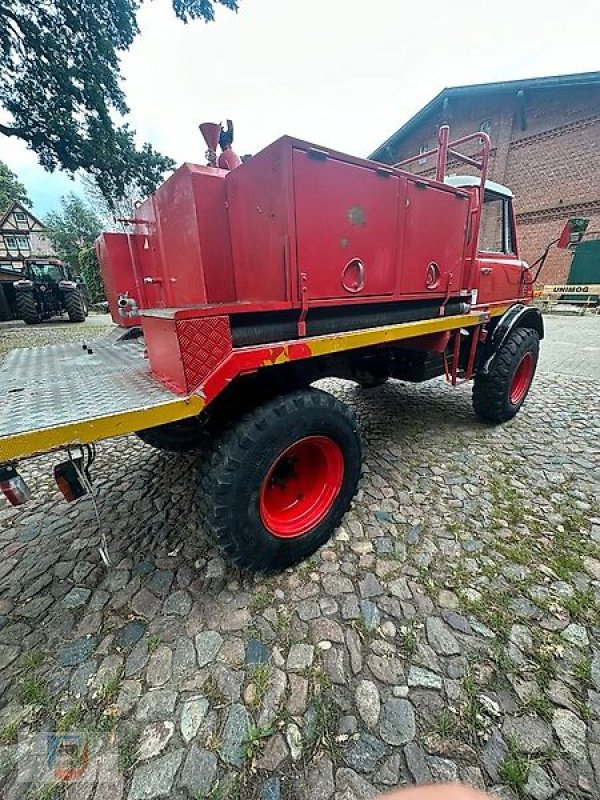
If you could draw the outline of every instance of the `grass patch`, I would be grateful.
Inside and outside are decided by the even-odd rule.
[[[19,699],[23,705],[31,705],[44,706],[48,705],[49,701],[46,682],[35,674],[24,677],[19,689]]]
[[[4,725],[0,731],[0,743],[7,745],[15,743],[17,740],[19,727],[17,723],[13,721]]]
[[[161,637],[158,635],[153,635],[149,637],[147,645],[149,654],[153,653],[157,650],[161,643]]]
[[[68,709],[59,719],[56,724],[56,732],[61,733],[65,733],[71,731],[76,730],[83,720],[84,716],[84,707],[80,704],[76,704]]]
[[[111,703],[115,701],[118,696],[120,690],[121,680],[120,675],[116,674],[109,675],[106,679],[98,688],[95,693],[95,698],[103,703]]]
[[[57,782],[44,784],[43,786],[29,790],[26,796],[26,800],[57,800],[64,796],[64,785]]]
[[[541,693],[537,693],[527,698],[523,704],[524,707],[529,711],[535,712],[538,716],[548,722],[552,720],[554,710],[553,706],[545,695]]]
[[[583,684],[584,688],[592,685],[591,662],[591,658],[587,657],[584,657],[574,665],[573,672],[576,678]]]
[[[498,773],[503,782],[514,790],[520,798],[523,794],[528,779],[530,764],[529,760],[519,752],[515,746],[509,743],[509,752],[500,764],[498,768]]]
[[[255,697],[252,706],[254,710],[259,709],[272,682],[272,670],[270,664],[256,664],[250,669],[249,676],[249,680],[255,687]]]
[[[249,761],[253,759],[264,743],[264,741],[274,734],[274,730],[271,726],[260,728],[255,725],[251,725],[244,742],[244,757]]]
[[[563,580],[567,580],[571,578],[573,573],[583,570],[583,560],[580,554],[568,552],[560,552],[550,562],[550,566],[555,573]]]
[[[139,743],[139,738],[137,733],[132,729],[125,729],[125,731],[119,735],[118,742],[118,762],[119,770],[126,773],[130,771],[136,762]]]
[[[596,605],[594,592],[591,588],[584,591],[576,590],[572,596],[564,599],[562,602],[563,607],[568,610],[573,620],[588,620],[592,612],[596,612]],[[593,621],[591,618],[589,621]]]
[[[39,650],[35,650],[25,656],[23,662],[23,666],[26,672],[32,672],[37,670],[41,666],[45,659],[45,655]]]
[[[250,613],[260,613],[273,604],[273,600],[274,600],[272,591],[267,586],[260,586],[257,590],[250,598],[248,606]]]
[[[400,627],[397,633],[400,648],[402,652],[409,656],[414,654],[418,645],[418,641],[414,625],[410,623]]]
[[[433,729],[435,733],[444,738],[452,737],[457,731],[459,726],[459,722],[455,714],[446,709],[441,712],[441,713],[436,719],[433,726]]]

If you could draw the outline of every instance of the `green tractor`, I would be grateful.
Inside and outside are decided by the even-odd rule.
[[[86,287],[82,277],[73,274],[70,268],[57,259],[27,259],[22,279],[14,282],[17,316],[27,324],[36,324],[56,316],[62,316],[66,313],[70,322],[83,322],[88,314],[88,300]]]

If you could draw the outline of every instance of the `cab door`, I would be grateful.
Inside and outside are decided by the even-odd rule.
[[[511,197],[486,189],[480,224],[477,260],[477,267],[479,271],[479,285],[477,303],[482,304],[522,298],[526,293],[525,264],[519,257],[515,232],[514,213]]]

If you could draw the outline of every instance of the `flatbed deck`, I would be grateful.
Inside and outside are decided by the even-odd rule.
[[[151,375],[142,340],[120,341],[115,336],[90,342],[91,354],[79,342],[27,349],[19,349],[9,354],[0,366],[0,465],[69,446],[89,443],[196,416],[208,402],[201,391],[185,396],[176,394],[161,384]],[[211,378],[220,388],[241,373],[289,361],[393,342],[429,334],[477,326],[489,319],[489,312],[472,312],[464,314],[335,334],[309,337],[270,345],[236,348]],[[499,308],[492,311],[492,315],[501,312]]]
[[[115,336],[90,342],[91,354],[78,342],[15,350],[8,355],[0,366],[0,463],[49,451],[70,444],[83,444],[176,420],[199,413],[205,403],[198,395],[182,399],[152,378],[142,344],[135,341],[116,341]]]

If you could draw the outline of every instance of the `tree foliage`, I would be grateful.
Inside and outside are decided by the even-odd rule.
[[[96,213],[79,197],[72,193],[62,199],[62,211],[49,213],[45,220],[48,236],[61,260],[68,264],[77,273],[82,273],[86,282],[91,301],[96,302],[104,297],[104,293],[99,266],[95,253],[94,242],[104,226]]]
[[[0,4],[0,105],[9,114],[9,123],[0,125],[0,133],[22,139],[37,155],[42,165],[50,171],[59,166],[70,172],[80,169],[91,172],[106,198],[122,197],[127,185],[137,181],[145,195],[157,187],[165,171],[173,168],[175,162],[155,151],[149,143],[137,148],[133,130],[126,124],[116,124],[113,117],[126,114],[128,110],[119,79],[119,55],[128,49],[139,31],[136,20],[140,0],[48,0],[37,2],[26,0],[6,0]],[[184,22],[193,19],[213,20],[215,3],[237,11],[237,0],[171,0],[175,14]]]
[[[32,204],[28,196],[26,188],[18,179],[17,175],[11,171],[4,162],[0,161],[0,214],[4,212],[12,202],[17,201],[30,208]]]

